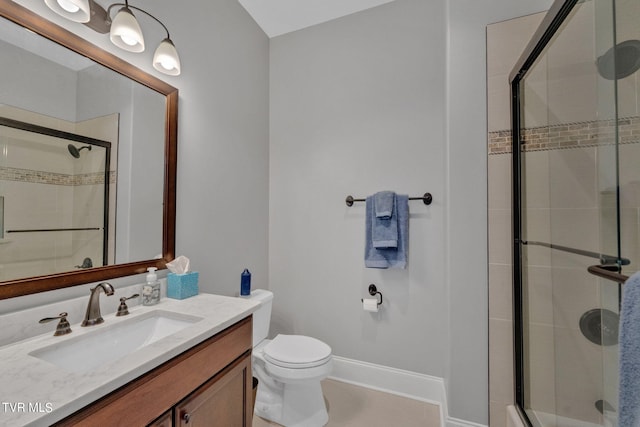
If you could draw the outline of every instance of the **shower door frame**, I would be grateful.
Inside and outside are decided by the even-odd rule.
[[[71,141],[105,148],[105,161],[103,207],[103,248],[102,266],[108,265],[108,259],[109,255],[108,251],[109,245],[108,239],[109,235],[109,218],[110,210],[109,206],[110,196],[110,170],[111,142],[50,128],[8,118],[0,117],[0,126],[3,126],[62,139]]]
[[[521,83],[529,70],[536,62],[539,57],[579,0],[556,0],[547,13],[511,72],[509,78],[511,90],[512,161],[512,228],[513,244],[512,248],[513,276],[514,357],[514,392],[516,407],[522,420],[530,426],[533,426],[524,409],[525,405],[524,378],[524,335],[522,277],[522,249],[521,180],[521,111],[520,107]]]

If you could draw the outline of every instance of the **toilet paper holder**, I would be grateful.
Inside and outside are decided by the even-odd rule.
[[[378,306],[382,305],[383,301],[383,297],[381,292],[378,291],[376,286],[374,284],[370,284],[368,288],[368,291],[371,296],[379,295],[380,296],[380,300],[377,303]],[[362,300],[361,298],[361,302],[364,302],[363,298]]]

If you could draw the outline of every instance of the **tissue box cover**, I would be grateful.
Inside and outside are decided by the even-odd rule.
[[[169,273],[167,276],[167,297],[175,299],[184,299],[198,294],[198,282],[199,272],[188,272],[190,273],[181,274]]]

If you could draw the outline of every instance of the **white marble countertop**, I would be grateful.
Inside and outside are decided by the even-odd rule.
[[[259,303],[253,300],[207,294],[200,294],[184,300],[162,299],[159,304],[152,306],[136,306],[129,309],[131,315],[118,317],[113,314],[103,316],[106,321],[99,325],[88,327],[72,324],[72,334],[54,337],[56,322],[50,322],[52,332],[0,348],[0,426],[47,426],[64,418],[94,401],[176,356],[246,317],[257,309]],[[143,347],[124,357],[81,374],[70,372],[28,354],[38,349],[80,337],[125,321],[129,322],[136,317],[154,310],[168,311],[203,318],[175,333]]]

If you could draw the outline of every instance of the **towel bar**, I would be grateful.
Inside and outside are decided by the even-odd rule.
[[[409,200],[422,200],[425,205],[430,205],[432,202],[432,197],[431,193],[425,193],[423,196],[419,197],[409,197]],[[352,206],[354,202],[363,202],[367,200],[365,199],[355,199],[350,195],[346,197],[345,201],[347,206],[350,207]]]

